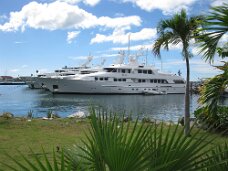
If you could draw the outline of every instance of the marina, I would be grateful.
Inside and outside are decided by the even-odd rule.
[[[0,88],[0,113],[6,112],[10,112],[17,116],[22,116],[26,117],[29,111],[32,111],[34,117],[43,117],[47,115],[48,111],[52,111],[62,117],[67,117],[67,116],[80,111],[88,114],[91,106],[105,110],[112,111],[121,115],[124,111],[127,115],[131,115],[134,117],[146,117],[168,121],[169,120],[176,122],[179,118],[183,116],[184,108],[184,94],[178,94],[156,95],[152,96],[138,95],[90,95],[68,94],[53,94],[50,92],[43,89],[31,89],[26,85],[9,85],[11,86],[2,85]],[[197,100],[199,95],[191,95],[191,112],[193,112],[198,106]]]

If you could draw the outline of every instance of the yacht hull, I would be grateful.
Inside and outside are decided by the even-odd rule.
[[[145,94],[145,92],[150,92],[148,93],[152,95],[159,94],[181,94],[185,93],[185,84],[165,84],[167,85],[161,84],[156,84],[146,83],[138,85],[137,83],[132,83],[126,84],[126,82],[124,83],[117,83],[110,81],[102,82],[98,81],[86,80],[76,80],[58,79],[54,79],[42,78],[42,81],[45,85],[45,87],[54,93],[66,93],[87,94]],[[152,92],[154,93],[149,93]]]

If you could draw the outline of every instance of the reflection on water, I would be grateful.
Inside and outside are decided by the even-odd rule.
[[[106,110],[118,113],[123,113],[142,116],[145,116],[158,119],[177,121],[179,117],[183,116],[184,108],[184,94],[166,95],[149,96],[137,95],[81,95],[73,94],[75,95],[65,94],[53,94],[47,91],[41,90],[32,90],[24,86],[0,86],[0,113],[8,111],[18,116],[26,116],[29,110],[32,110],[35,117],[47,116],[46,115],[49,109],[63,117],[78,111],[83,111],[87,114],[90,106],[101,107]],[[194,94],[191,98],[191,112],[193,112],[198,106],[197,102],[198,96]],[[228,101],[226,98],[225,103]]]

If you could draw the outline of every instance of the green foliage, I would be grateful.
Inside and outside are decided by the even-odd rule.
[[[219,101],[222,95],[227,87],[228,83],[228,62],[224,62],[224,64],[223,66],[219,66],[215,67],[217,68],[224,72],[212,78],[207,80],[204,84],[200,91],[200,95],[199,102],[206,107],[209,113],[215,113],[215,116],[217,112],[217,108],[219,104]]]
[[[198,109],[194,112],[195,117],[197,118],[200,123],[202,127],[206,128],[206,129],[214,127],[213,128],[218,131],[222,131],[224,133],[228,133],[228,107],[226,106],[218,106],[215,114],[209,111],[207,107],[202,107]]]
[[[219,6],[213,7],[203,23],[203,27],[199,30],[200,36],[197,36],[198,42],[199,44],[200,42],[201,51],[200,51],[203,55],[206,61],[208,61],[212,62],[214,58],[215,53],[219,51],[220,57],[224,58],[228,56],[226,41],[224,46],[223,47],[219,47],[219,41],[221,40],[222,36],[226,34],[228,31],[228,4],[224,3],[223,5]]]
[[[5,112],[0,116],[8,120],[9,119],[14,118],[14,115],[12,113],[8,112]]]
[[[52,111],[53,110],[48,110],[47,114],[47,118],[60,118],[60,116]]]
[[[192,17],[188,17],[186,11],[182,9],[180,13],[175,14],[171,19],[161,20],[157,27],[158,37],[155,42],[152,50],[155,55],[156,56],[160,57],[160,52],[163,47],[165,50],[169,50],[169,46],[172,45],[176,46],[177,44],[181,43],[183,47],[182,50],[182,55],[184,60],[185,58],[186,62],[186,85],[185,108],[184,121],[186,126],[185,127],[185,132],[186,136],[189,136],[190,124],[190,100],[189,94],[190,90],[189,86],[190,78],[190,67],[189,60],[192,56],[192,55],[189,50],[189,48],[190,40],[194,38],[197,32],[198,27],[200,26],[202,21],[202,17],[200,16]]]
[[[27,114],[27,118],[30,119],[34,118],[33,117],[33,111],[31,109]]]
[[[192,136],[188,137],[183,134],[183,129],[180,129],[177,124],[174,128],[170,123],[168,126],[164,123],[158,124],[139,123],[139,121],[131,122],[125,122],[114,115],[114,116],[103,113],[97,113],[93,108],[91,111],[91,127],[89,133],[86,134],[86,139],[83,139],[81,144],[77,146],[69,147],[62,151],[59,157],[57,156],[55,151],[54,151],[51,159],[44,151],[41,159],[31,150],[34,161],[31,160],[31,158],[20,153],[27,164],[23,164],[14,158],[9,156],[20,168],[20,170],[41,170],[45,171],[54,170],[56,171],[61,170],[76,170],[85,171],[89,170],[98,171],[143,171],[149,170],[158,171],[181,170],[209,170],[212,168],[222,170],[227,167],[228,157],[227,155],[228,151],[227,145],[222,146],[222,145],[216,148],[207,146],[215,139],[209,137],[209,134],[199,134],[200,130],[191,132]],[[5,164],[10,170],[17,170],[12,166]]]
[[[67,160],[63,151],[60,152],[60,155],[57,156],[55,151],[53,150],[52,156],[51,160],[50,157],[49,159],[43,148],[42,149],[42,158],[38,157],[38,155],[34,153],[32,149],[30,149],[31,153],[31,157],[30,157],[23,155],[19,150],[18,152],[23,159],[24,159],[24,163],[18,162],[17,159],[14,158],[7,154],[8,158],[14,161],[17,166],[17,168],[14,167],[5,163],[1,163],[5,166],[10,170],[19,171],[23,170],[24,171],[68,171],[72,170],[71,165],[69,160]]]

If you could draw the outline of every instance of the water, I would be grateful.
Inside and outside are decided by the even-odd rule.
[[[62,117],[65,117],[75,112],[82,111],[88,114],[89,109],[92,105],[95,107],[100,107],[106,110],[114,112],[121,113],[132,114],[132,116],[144,116],[157,119],[164,120],[170,120],[175,122],[183,115],[184,111],[184,94],[162,95],[151,96],[137,95],[93,95],[61,94],[53,94],[47,91],[43,90],[32,90],[25,86],[20,85],[14,86],[6,86],[2,85],[4,86],[0,86],[0,113],[6,112],[10,112],[17,116],[27,116],[28,111],[32,110],[35,117],[41,117],[46,116],[48,111],[51,110],[55,113]],[[198,106],[197,99],[198,101],[198,95],[191,95],[191,101],[190,108],[192,113]],[[226,99],[227,104],[228,103],[228,99]]]

